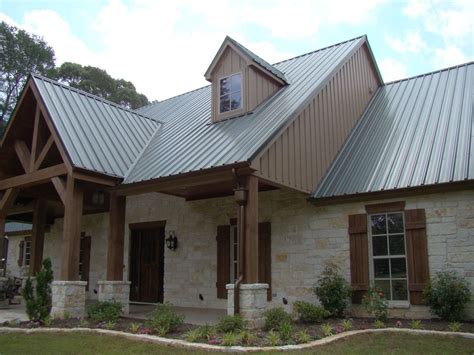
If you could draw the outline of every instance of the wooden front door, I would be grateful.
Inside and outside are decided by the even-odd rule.
[[[131,287],[131,300],[139,302],[163,302],[163,287],[164,265],[164,227],[153,228],[133,229],[131,235],[130,275]]]

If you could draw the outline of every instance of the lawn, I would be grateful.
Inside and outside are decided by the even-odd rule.
[[[68,334],[59,334],[55,335],[47,334],[0,334],[0,354],[131,354],[198,354],[193,350],[187,350],[169,347],[104,335]],[[418,354],[424,353],[435,354],[472,354],[474,350],[474,340],[457,337],[452,337],[425,335],[416,335],[384,333],[359,335],[344,339],[331,344],[316,348],[311,351],[298,352],[298,354],[309,354],[313,353],[324,354]]]

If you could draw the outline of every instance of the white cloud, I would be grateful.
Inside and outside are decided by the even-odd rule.
[[[427,48],[427,44],[422,38],[419,32],[415,32],[407,32],[403,38],[398,37],[394,37],[387,35],[385,38],[386,43],[393,49],[398,52],[403,53],[419,53]]]
[[[390,57],[386,57],[379,62],[379,67],[381,71],[384,81],[387,82],[407,78],[407,69],[405,65],[399,61],[395,59]]]
[[[439,48],[435,49],[434,62],[434,66],[438,68],[443,68],[465,63],[467,59],[465,55],[459,48],[452,46],[448,46],[444,48]]]

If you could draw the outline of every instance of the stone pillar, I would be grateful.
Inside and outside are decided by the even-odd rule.
[[[127,315],[129,314],[129,305],[130,289],[131,281],[98,281],[98,299],[100,302],[107,301],[114,301],[118,302],[122,304],[122,314]]]
[[[247,324],[250,329],[260,328],[264,325],[263,314],[267,306],[267,290],[269,286],[268,284],[256,283],[254,284],[241,284],[239,292],[240,306],[240,316],[247,321]],[[227,300],[227,315],[234,315],[234,284],[227,284],[226,287],[228,291]]]
[[[64,319],[66,314],[73,317],[84,317],[85,313],[84,304],[85,306],[86,290],[87,281],[52,281],[52,305],[51,316]]]

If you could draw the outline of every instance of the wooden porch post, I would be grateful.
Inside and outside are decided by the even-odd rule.
[[[5,272],[6,264],[6,262],[4,266],[2,259],[4,257],[3,252],[4,248],[4,244],[5,224],[5,218],[2,216],[0,216],[0,269],[2,269],[3,267],[4,271],[2,275],[0,272],[0,277],[4,276]]]
[[[43,256],[44,242],[44,238],[46,219],[46,205],[44,199],[38,199],[35,204],[35,207],[33,216],[33,220],[31,246],[31,257],[30,261],[29,270],[30,275],[34,276],[41,268]]]
[[[254,176],[249,176],[246,181],[247,197],[247,202],[245,212],[245,222],[244,245],[244,256],[243,260],[244,264],[244,283],[249,284],[259,283],[258,274],[259,276],[258,267],[258,209],[258,178]]]
[[[114,194],[111,194],[110,199],[110,207],[109,230],[107,252],[107,281],[123,281],[123,269],[124,247],[125,212],[126,208],[126,196],[118,196]]]
[[[6,263],[4,266],[2,261],[3,255],[5,228],[6,218],[8,211],[14,203],[19,192],[17,188],[10,188],[5,190],[0,200],[0,267],[4,268],[4,274],[6,270]]]
[[[62,281],[74,281],[78,280],[79,274],[79,257],[80,247],[81,225],[81,220],[83,209],[83,191],[80,185],[72,176],[68,175],[67,179],[66,188],[64,220],[62,247],[62,255],[60,276]]]

